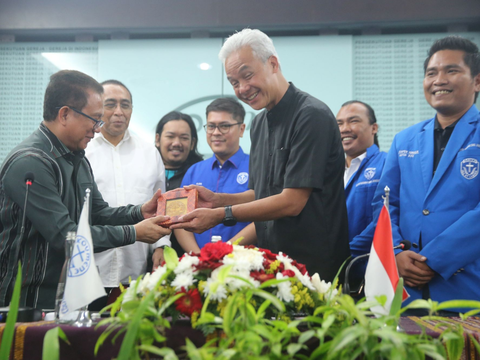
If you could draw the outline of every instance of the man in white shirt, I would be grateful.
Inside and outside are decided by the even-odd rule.
[[[165,191],[165,173],[164,166],[159,153],[155,147],[129,132],[128,128],[133,109],[131,93],[125,85],[115,80],[109,80],[102,83],[104,90],[103,100],[104,108],[104,125],[86,149],[86,156],[91,164],[96,182],[101,193],[110,206],[122,206],[128,204],[140,204],[151,198],[153,193],[158,189]],[[151,250],[149,245],[142,243],[137,243],[130,245],[108,250],[94,255],[102,281],[108,293],[120,284],[129,284],[129,277],[134,279],[147,271],[147,257]],[[155,268],[163,258],[163,246],[170,245],[169,236],[165,236],[153,245],[154,252],[153,261]],[[100,303],[96,303],[91,310],[97,310],[107,305],[107,298]],[[110,296],[108,303],[112,300]]]

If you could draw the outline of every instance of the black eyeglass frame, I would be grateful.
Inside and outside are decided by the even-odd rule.
[[[205,130],[207,134],[213,134],[217,128],[218,128],[221,134],[228,134],[232,126],[244,124],[241,122],[236,122],[238,123],[228,124],[219,124],[221,125],[207,124],[203,125],[203,127]],[[220,126],[228,126],[228,131],[227,129],[224,133],[221,129]],[[214,126],[214,129],[210,132],[209,133],[208,127],[210,126]]]
[[[102,120],[98,120],[90,116],[75,108],[68,105],[64,105],[60,107],[56,107],[57,110],[61,109],[61,108],[66,106],[75,112],[84,116],[91,120],[95,123],[93,129],[100,128],[104,125],[104,121]]]

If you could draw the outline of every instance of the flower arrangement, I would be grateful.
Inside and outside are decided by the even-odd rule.
[[[275,254],[263,249],[217,243],[207,245],[200,253],[185,255],[179,260],[173,249],[165,248],[165,263],[153,273],[138,279],[110,306],[111,317],[102,320],[96,327],[109,324],[97,341],[95,353],[110,336],[112,343],[124,334],[119,353],[118,360],[148,358],[153,355],[168,359],[265,359],[384,359],[422,359],[427,356],[437,359],[459,359],[464,345],[464,327],[447,324],[447,330],[437,339],[424,334],[412,335],[396,331],[403,309],[389,316],[374,317],[369,308],[379,305],[379,301],[356,301],[348,295],[338,293],[334,286],[323,281],[316,275],[310,277],[303,266],[282,253]],[[191,317],[192,325],[202,330],[207,337],[204,344],[195,344],[187,337],[183,346],[168,345],[167,330],[171,326],[168,316],[175,317],[182,314]],[[480,302],[456,301],[439,304],[430,300],[415,300],[408,307],[429,309],[431,315],[440,310],[454,306],[480,309]],[[300,311],[308,316],[295,319],[290,318]],[[480,351],[480,345],[472,338],[473,345]],[[397,298],[401,299],[401,291],[397,291]],[[403,287],[401,279],[399,289]]]
[[[274,317],[280,315],[284,317],[300,313],[311,314],[316,307],[322,304],[326,296],[333,297],[339,291],[321,279],[317,273],[310,277],[304,265],[299,263],[282,253],[275,254],[268,250],[250,246],[233,245],[221,242],[206,244],[198,254],[185,254],[178,260],[172,252],[166,251],[166,262],[151,274],[147,273],[143,278],[132,281],[123,298],[123,305],[133,300],[140,300],[153,292],[157,307],[160,307],[175,296],[175,301],[165,310],[166,314],[174,317],[181,315],[190,317],[194,327],[205,303],[208,302],[208,311],[217,317],[223,318],[228,298],[246,287],[257,290],[248,301],[257,310],[265,300],[272,302],[280,300],[285,306],[286,312],[282,315],[283,309],[274,307],[266,315]]]

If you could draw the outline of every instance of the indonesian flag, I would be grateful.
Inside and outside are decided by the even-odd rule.
[[[390,215],[385,205],[384,205],[380,213],[371,248],[370,255],[365,274],[365,291],[366,299],[370,301],[375,300],[376,296],[386,295],[387,300],[384,306],[380,305],[370,308],[377,316],[382,314],[385,315],[389,314],[391,306],[399,280],[399,276],[394,254]],[[406,300],[409,296],[405,289],[403,289],[402,301]]]

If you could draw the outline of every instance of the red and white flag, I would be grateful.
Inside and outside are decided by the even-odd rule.
[[[365,275],[365,294],[367,300],[375,300],[376,296],[386,295],[387,300],[384,306],[375,306],[370,309],[378,316],[382,314],[386,315],[389,314],[391,306],[399,280],[399,276],[394,254],[390,215],[386,206],[384,205],[380,213],[371,248],[370,255]],[[402,301],[406,300],[409,296],[405,289],[403,289]]]

